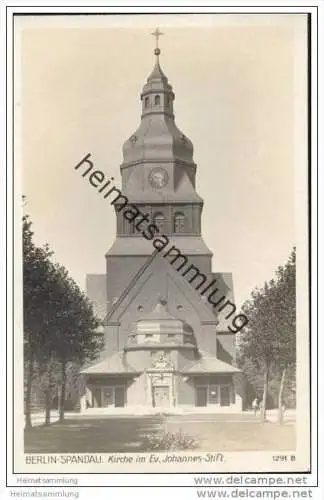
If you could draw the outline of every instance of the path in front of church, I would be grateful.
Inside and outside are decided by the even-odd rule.
[[[180,423],[184,421],[198,422],[207,421],[246,422],[255,423],[256,419],[253,411],[247,411],[237,414],[233,413],[227,414],[217,414],[207,413],[201,414],[193,413],[177,415],[170,415],[169,418],[174,422],[178,422]],[[73,412],[68,412],[64,415],[66,419],[74,419],[78,418],[82,419],[95,418],[116,418],[117,414],[97,415],[86,415]],[[33,427],[44,425],[44,413],[42,412],[32,414],[32,423]],[[285,414],[285,423],[291,423],[295,422],[295,410],[287,410]],[[275,423],[277,419],[277,409],[272,410],[267,410],[267,421]],[[51,411],[51,423],[53,424],[59,420],[59,411]],[[122,414],[117,416],[120,418],[143,418],[134,415]]]
[[[111,415],[85,416],[71,413],[66,415],[66,419],[62,424],[56,421],[47,427],[40,425],[40,419],[34,428],[25,432],[25,453],[92,453],[127,452],[142,452],[149,451],[145,446],[145,435],[164,432],[176,433],[180,431],[196,439],[198,444],[197,451],[258,451],[275,449],[279,451],[295,449],[295,430],[293,413],[287,412],[285,425],[278,425],[275,421],[276,415],[275,411],[270,411],[267,422],[263,424],[250,412],[245,412],[241,414],[168,415],[142,416],[133,417],[126,415],[115,416]]]

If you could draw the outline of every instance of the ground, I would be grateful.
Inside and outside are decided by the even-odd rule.
[[[148,451],[144,435],[165,432],[176,432],[180,430],[196,439],[198,446],[195,450],[206,451],[282,451],[295,449],[295,427],[293,421],[281,426],[273,422],[260,423],[253,415],[180,415],[167,416],[159,415],[142,417],[120,416],[116,417],[110,416],[76,417],[71,416],[62,423],[56,422],[47,427],[37,426],[30,430],[25,430],[25,453],[99,453],[122,452],[143,452]]]

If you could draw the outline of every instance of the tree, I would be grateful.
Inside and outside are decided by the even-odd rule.
[[[251,299],[244,304],[243,310],[249,321],[240,338],[239,355],[241,366],[248,363],[253,365],[257,374],[263,378],[263,389],[262,406],[260,414],[261,421],[265,421],[268,395],[269,378],[281,370],[281,381],[278,399],[278,408],[282,416],[282,395],[287,368],[295,363],[295,250],[294,248],[285,266],[278,268],[274,279],[264,284],[263,288],[254,290],[251,295]],[[278,419],[282,421],[282,417]]]
[[[103,345],[95,333],[100,323],[94,316],[91,303],[70,276],[64,267],[51,261],[52,253],[47,245],[41,248],[34,245],[30,218],[26,215],[23,219],[23,235],[24,319],[24,360],[27,367],[26,386],[26,428],[31,427],[31,402],[32,384],[36,366],[45,395],[46,423],[50,422],[50,408],[53,390],[57,385],[59,378],[61,387],[60,402],[60,420],[64,419],[64,407],[66,384],[66,368],[68,362],[75,361],[81,364],[86,360],[91,360],[95,358]],[[60,376],[56,375],[59,366]]]
[[[51,266],[50,259],[51,253],[47,245],[42,248],[36,247],[33,241],[33,233],[31,229],[31,220],[26,214],[23,218],[23,292],[24,302],[23,306],[24,318],[24,353],[25,365],[27,365],[26,400],[25,408],[26,428],[31,427],[31,395],[35,364],[40,359],[44,358],[46,350],[48,315],[48,281],[51,271]]]
[[[278,422],[283,423],[283,394],[287,372],[290,368],[294,366],[296,361],[296,252],[294,248],[285,266],[279,268],[277,272],[277,286],[279,294],[281,300],[280,305],[280,315],[278,319],[278,327],[282,333],[279,338],[279,345],[280,349],[278,363],[279,369],[281,372],[281,378],[278,397]]]
[[[53,337],[52,351],[60,364],[61,374],[61,386],[59,402],[59,418],[61,422],[64,418],[64,406],[66,390],[66,377],[67,363],[73,361],[81,365],[86,361],[91,361],[96,357],[102,347],[102,343],[96,334],[98,328],[100,323],[94,316],[91,303],[72,278],[70,278],[68,272],[62,265],[55,264],[55,281],[52,288],[53,302],[56,306],[56,313],[57,321]]]

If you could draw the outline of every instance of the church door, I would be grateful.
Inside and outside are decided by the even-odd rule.
[[[116,387],[115,388],[115,407],[124,407],[125,405],[125,390],[123,386],[118,386]]]
[[[154,406],[161,407],[166,407],[170,405],[170,391],[168,386],[155,386],[153,389],[153,398]]]
[[[197,387],[196,390],[196,406],[200,407],[204,407],[207,406],[207,387]]]
[[[228,386],[220,386],[220,405],[223,406],[230,406],[230,387]]]

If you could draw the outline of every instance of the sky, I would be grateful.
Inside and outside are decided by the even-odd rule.
[[[105,273],[105,254],[115,239],[115,214],[110,204],[104,202],[97,191],[74,170],[75,165],[90,151],[97,168],[116,179],[115,186],[119,185],[123,143],[136,129],[140,120],[140,93],[154,65],[154,41],[150,34],[157,25],[164,34],[161,38],[161,66],[175,92],[175,119],[179,128],[194,143],[194,159],[197,165],[196,188],[204,203],[202,226],[203,239],[212,251],[214,272],[233,272],[234,294],[238,306],[248,298],[252,290],[273,277],[276,268],[285,262],[297,240],[296,194],[300,169],[308,169],[298,152],[307,139],[303,132],[306,101],[299,84],[306,79],[305,34],[305,17],[301,15],[155,15],[87,16],[16,18],[15,59],[15,107],[17,119],[15,150],[19,150],[16,172],[22,174],[22,192],[28,198],[24,209],[32,217],[36,244],[48,243],[55,254],[55,258],[69,270],[72,277],[84,288],[86,273]]]

